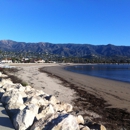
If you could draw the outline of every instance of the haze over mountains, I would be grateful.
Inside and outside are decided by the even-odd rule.
[[[130,46],[117,46],[109,44],[107,45],[99,45],[81,44],[70,44],[72,43],[64,44],[55,44],[43,42],[36,43],[32,43],[18,42],[10,40],[0,40],[0,50],[3,51],[20,52],[28,52],[43,53],[47,53],[52,54],[69,57],[69,56],[82,57],[86,57],[91,55],[103,57],[111,57],[115,56],[120,57],[130,57]]]

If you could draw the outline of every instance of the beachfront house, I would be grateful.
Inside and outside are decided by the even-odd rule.
[[[12,60],[9,60],[5,59],[7,60],[2,60],[1,63],[12,63]]]

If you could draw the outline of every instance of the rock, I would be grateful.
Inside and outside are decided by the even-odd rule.
[[[30,91],[25,91],[28,95],[30,97],[35,96],[33,95],[38,96],[46,94],[41,90],[37,90],[33,88],[32,87]],[[25,88],[25,90],[26,90],[26,89]]]
[[[11,90],[16,89],[20,92],[24,92],[25,88],[26,87],[24,87],[20,84],[7,84],[7,83],[3,85],[3,87],[6,91],[10,91]]]
[[[57,113],[53,114],[49,114],[45,116],[47,117],[44,117],[37,121],[31,126],[30,130],[43,130],[43,128],[44,128],[47,123],[48,125],[48,122],[50,122],[54,119],[58,117],[60,115]]]
[[[3,95],[5,91],[3,88],[0,88],[0,100]]]
[[[75,119],[77,118],[72,115],[66,114],[61,114],[57,116],[57,117],[53,115],[51,115],[47,118],[41,119],[35,123],[34,124],[31,128],[30,130],[38,130],[36,129],[40,130],[44,130],[42,129],[47,130],[79,130],[79,126],[77,120]]]
[[[104,127],[106,126],[101,125],[100,128],[100,130],[108,130]]]
[[[58,111],[62,111],[71,112],[73,110],[73,106],[71,104],[65,103],[60,103],[62,104],[58,104],[54,105],[57,112]]]
[[[39,106],[39,107],[42,106],[47,106],[48,105],[48,101],[47,100],[42,98],[38,96],[34,96],[36,95],[33,96],[29,98],[27,98],[27,101],[25,102],[26,106],[28,104],[35,104]]]
[[[82,116],[80,115],[78,115],[77,120],[78,123],[80,124],[84,124],[84,120]]]
[[[26,106],[26,109],[31,110],[35,115],[36,116],[38,114],[39,106],[34,104],[28,104],[30,105]]]
[[[79,130],[79,126],[75,117],[71,115],[65,114],[66,115],[61,115],[57,117],[54,121],[55,122],[50,123],[52,124],[50,127],[49,123],[45,130],[48,130],[49,127],[49,129],[52,128],[52,130]]]
[[[20,84],[15,84],[14,89],[18,89],[20,92],[24,92],[25,91],[25,87],[24,87]]]
[[[20,93],[16,90],[13,90],[9,91],[8,93],[8,91],[4,93],[1,99],[1,102],[5,104],[9,104],[10,102],[15,104],[20,103],[18,104],[23,104],[23,99]]]
[[[29,106],[19,112],[14,118],[13,121],[14,126],[16,130],[25,130],[30,126],[32,125],[35,117],[36,111],[34,111],[35,107],[33,106]]]
[[[25,88],[25,92],[30,92],[33,88],[30,86],[26,86]]]
[[[18,109],[23,110],[26,106],[24,104],[16,103],[15,104],[11,102],[5,106],[6,109],[11,111],[12,110]]]
[[[1,73],[3,72],[0,72],[0,78],[4,78],[9,76]]]
[[[21,94],[22,98],[27,98],[27,94],[24,92],[18,92]]]
[[[2,77],[2,72],[0,72],[0,77]]]
[[[17,114],[18,114],[19,111],[24,109],[26,106],[23,104],[18,104],[20,103],[15,104],[10,102],[10,104],[7,104],[5,107],[8,112],[8,113],[11,118],[11,119]]]
[[[51,96],[49,100],[49,104],[50,103],[54,105],[55,105],[60,102],[54,97],[56,96]]]
[[[9,91],[13,89],[12,85],[14,84],[9,84],[7,83],[2,86],[2,87],[5,91]]]
[[[2,79],[2,81],[0,83],[0,87],[1,87],[7,83],[8,84],[13,84],[13,82],[9,79]]]
[[[40,113],[36,115],[37,120],[38,120],[44,117],[49,114],[54,114],[55,112],[55,111],[52,105],[50,104],[42,110],[41,111]]]

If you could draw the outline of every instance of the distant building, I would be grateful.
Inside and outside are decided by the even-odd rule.
[[[35,63],[45,63],[45,60],[37,60],[39,61],[35,61]]]
[[[9,60],[5,59],[7,60],[2,60],[1,63],[12,63],[12,60]]]

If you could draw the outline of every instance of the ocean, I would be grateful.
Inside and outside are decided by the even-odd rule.
[[[89,64],[91,65],[79,65],[71,66],[67,66],[65,69],[69,71],[82,74],[87,75],[99,77],[118,81],[126,82],[130,83],[130,64],[118,64],[120,65],[116,64],[99,64],[95,65]]]

